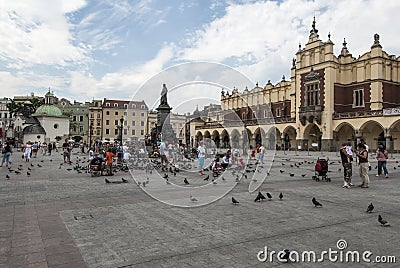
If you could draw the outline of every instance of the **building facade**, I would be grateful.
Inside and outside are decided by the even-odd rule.
[[[61,109],[62,113],[70,118],[70,128],[69,133],[72,138],[77,137],[81,137],[80,141],[88,142],[89,136],[88,138],[89,129],[89,109],[90,103],[86,102],[82,103],[74,101],[72,104],[69,100],[63,98],[58,101],[57,107]]]
[[[185,115],[170,113],[170,124],[176,136],[176,138],[180,144],[185,144],[186,142],[186,138],[185,125],[187,121],[187,116]],[[147,123],[146,134],[150,135],[150,134],[152,130],[156,125],[157,121],[157,112],[155,111],[150,111],[148,114]]]
[[[103,116],[103,139],[110,141],[118,140],[119,138],[121,127],[123,132],[123,140],[136,140],[145,137],[146,131],[146,125],[148,113],[148,108],[144,101],[136,101],[114,100],[104,98],[102,106]]]
[[[357,58],[352,56],[344,39],[340,55],[336,56],[333,51],[334,45],[329,36],[326,42],[320,40],[314,19],[306,47],[300,47],[292,63],[290,80],[286,80],[283,76],[281,81],[274,85],[269,81],[263,88],[257,85],[251,89],[245,88],[241,93],[236,87],[230,92],[221,92],[222,119],[195,125],[196,140],[207,138],[223,140],[234,146],[240,146],[243,140],[248,140],[251,146],[262,143],[268,147],[275,146],[280,149],[321,150],[338,150],[341,143],[349,141],[354,144],[363,140],[374,151],[381,143],[391,150],[400,150],[400,58],[389,54],[383,50],[378,33],[373,36],[371,49]]]
[[[8,137],[7,134],[9,128],[10,128],[12,121],[12,116],[7,106],[11,101],[11,100],[7,98],[3,98],[1,99],[0,100],[0,138],[1,142],[3,142],[8,139],[6,138]]]
[[[88,140],[87,144],[91,145],[94,141],[103,139],[103,133],[102,129],[103,125],[103,115],[102,104],[102,100],[91,100],[93,101],[89,104],[88,111],[88,115],[89,117],[87,129],[88,129],[87,134]]]

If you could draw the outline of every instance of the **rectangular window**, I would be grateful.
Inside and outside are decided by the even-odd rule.
[[[100,130],[98,128],[97,133],[97,135],[100,135]]]
[[[115,111],[115,116],[118,116],[118,111]]]
[[[73,116],[73,120],[75,123],[76,119],[76,116]]]
[[[110,134],[110,130],[108,129],[106,129],[106,135],[109,135]]]
[[[135,121],[130,122],[133,123],[130,125],[135,126]]]
[[[313,106],[320,105],[319,94],[319,84],[317,83],[313,83],[315,84],[308,84],[306,87],[306,93],[305,106]]]
[[[134,136],[135,134],[135,130],[134,128],[131,132],[131,135]]]
[[[127,129],[124,129],[124,135],[127,135]]]
[[[99,112],[97,115],[97,119],[100,119],[101,118],[101,114]]]
[[[144,113],[141,113],[141,116],[144,117]]]
[[[108,111],[106,111],[106,115],[110,115],[110,112]]]
[[[242,114],[242,120],[245,120],[246,118],[246,113],[244,111]]]
[[[97,121],[97,126],[100,126],[101,124],[101,122],[99,121]]]
[[[114,134],[117,135],[119,134],[119,129],[114,129]]]
[[[276,117],[280,117],[281,115],[281,109],[280,108],[276,108]]]
[[[353,108],[359,107],[363,107],[365,106],[364,101],[364,89],[357,89],[353,90]]]
[[[79,121],[82,122],[83,122],[83,116],[81,116],[83,115],[79,116]]]
[[[106,125],[110,125],[110,120],[106,120]]]
[[[135,112],[134,113],[133,111],[132,116],[135,116]]]
[[[79,132],[83,133],[83,126],[79,126]]]
[[[141,121],[141,126],[144,126],[144,121]]]
[[[94,118],[94,114],[92,112],[90,115],[90,118]]]
[[[141,133],[142,137],[144,134],[144,130],[142,128]]]
[[[118,126],[116,125],[118,125],[118,120],[114,120],[114,125]]]
[[[127,121],[125,119],[123,124],[125,125],[123,126],[127,126]]]
[[[125,113],[122,115],[127,116],[127,112],[123,112]]]

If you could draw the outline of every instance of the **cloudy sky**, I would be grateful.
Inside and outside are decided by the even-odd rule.
[[[298,43],[306,44],[314,13],[321,40],[326,40],[329,32],[335,45],[335,53],[339,53],[345,37],[351,54],[356,57],[369,50],[373,42],[373,33],[379,33],[384,50],[391,54],[400,55],[399,18],[400,0],[318,0],[314,1],[300,0],[268,1],[232,0],[173,1],[155,0],[138,0],[134,1],[114,0],[92,1],[86,0],[0,0],[0,70],[1,96],[27,95],[31,92],[43,95],[49,87],[59,96],[82,101],[97,98],[131,99],[140,88],[164,69],[182,63],[201,61],[220,63],[234,68],[254,82],[264,86],[269,79],[274,83],[280,81],[282,74],[289,78],[291,61],[298,48]],[[150,97],[158,96],[164,81],[153,83],[154,87],[137,97],[150,101]],[[231,81],[224,80],[224,86],[231,88],[238,83],[233,77]],[[190,90],[185,90],[185,97],[198,96]],[[215,87],[213,98],[218,99],[220,87]]]

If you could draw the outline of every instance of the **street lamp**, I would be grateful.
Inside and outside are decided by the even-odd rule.
[[[124,145],[123,144],[122,139],[123,135],[122,131],[123,133],[123,127],[124,119],[122,116],[120,119],[120,146]]]

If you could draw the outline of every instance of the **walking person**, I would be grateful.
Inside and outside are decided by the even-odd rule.
[[[200,141],[199,144],[197,151],[198,155],[198,163],[199,175],[204,175],[203,173],[203,169],[205,157],[205,149],[204,145],[202,141]]]
[[[357,144],[357,149],[356,154],[359,160],[359,167],[360,177],[362,182],[359,186],[359,187],[364,188],[369,188],[369,178],[368,171],[369,169],[368,152],[366,149],[365,144],[361,143]]]
[[[386,165],[388,157],[388,152],[384,147],[383,145],[379,145],[377,150],[376,153],[376,157],[378,161],[378,174],[375,176],[379,177],[382,173],[382,168],[383,170],[386,179],[387,177],[388,179],[388,171]]]
[[[2,167],[5,162],[7,168],[9,163],[11,164],[10,157],[12,152],[12,148],[10,143],[8,142],[7,141],[3,147],[2,151],[3,155],[2,161],[0,167]]]
[[[32,145],[30,141],[29,140],[25,146],[24,153],[24,155],[25,161],[28,162],[30,161],[32,150]]]
[[[33,145],[32,146],[32,154],[35,159],[37,157],[37,153],[39,148],[38,142],[35,141]]]
[[[50,142],[48,145],[48,152],[50,156],[51,154],[51,152],[53,148],[53,144]]]
[[[262,144],[259,148],[259,161],[258,161],[260,166],[262,167],[264,164],[264,160],[265,148]]]

